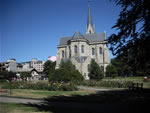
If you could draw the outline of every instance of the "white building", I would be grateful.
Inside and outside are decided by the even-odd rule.
[[[4,71],[8,71],[11,72],[9,71],[13,72],[17,72],[17,64],[15,59],[11,59],[6,62],[1,62],[0,65],[0,70]]]
[[[34,57],[30,63],[31,68],[35,68],[38,72],[42,72],[44,69],[44,65],[45,61],[39,61],[35,58]]]

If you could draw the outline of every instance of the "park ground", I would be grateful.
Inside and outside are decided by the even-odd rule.
[[[12,89],[10,94],[8,90],[8,94],[4,96],[1,96],[0,98],[9,97],[18,99],[22,98],[25,99],[29,99],[42,100],[42,102],[33,103],[31,102],[23,103],[17,102],[19,103],[11,102],[0,102],[0,113],[100,113],[98,112],[105,113],[117,113],[115,112],[121,113],[119,112],[124,113],[128,112],[129,113],[148,112],[149,108],[150,102],[150,95],[149,82],[145,83],[144,84],[144,89],[141,91],[130,92],[128,89],[124,88],[120,89],[116,88],[103,88],[83,87],[83,85],[79,91],[52,91],[21,89]],[[136,77],[131,77],[127,79],[129,79],[134,81],[135,82],[143,82],[143,77],[139,77],[135,78]]]

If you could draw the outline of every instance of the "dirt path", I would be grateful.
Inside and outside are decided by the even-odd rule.
[[[9,97],[0,97],[0,102],[5,102],[18,103],[38,103],[43,102],[43,100],[39,100],[29,99],[15,98]]]
[[[82,86],[78,86],[79,89],[91,90],[98,91],[110,91],[114,89],[102,88],[98,88],[92,87]]]

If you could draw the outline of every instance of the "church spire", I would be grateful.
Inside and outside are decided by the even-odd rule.
[[[89,5],[90,1],[88,1],[88,18],[87,27],[86,34],[90,34],[95,33],[95,30],[92,19],[91,12],[90,3]]]

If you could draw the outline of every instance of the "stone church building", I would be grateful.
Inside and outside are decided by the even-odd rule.
[[[107,66],[110,62],[109,52],[108,50],[106,38],[106,33],[97,33],[96,34],[95,29],[92,19],[90,6],[88,4],[88,20],[87,25],[86,34],[81,34],[79,31],[75,32],[73,36],[63,37],[61,38],[58,46],[57,47],[58,49],[56,57],[57,57],[56,65],[56,69],[58,69],[60,64],[62,60],[65,61],[70,60],[84,77],[85,79],[89,79],[88,75],[89,71],[89,67],[91,60],[91,59],[95,59],[95,60],[99,65],[100,66],[104,67],[103,70],[105,72]]]

